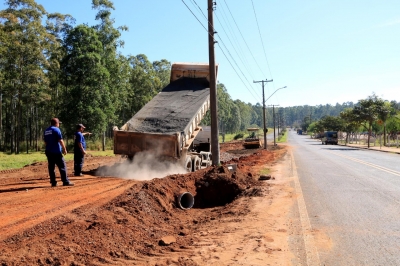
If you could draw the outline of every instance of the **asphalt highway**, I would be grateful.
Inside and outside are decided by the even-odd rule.
[[[313,244],[318,256],[318,264],[323,265],[400,265],[400,154],[395,154],[361,149],[357,149],[336,145],[321,145],[320,141],[312,139],[305,135],[298,135],[293,131],[289,131],[288,143],[293,147],[293,157],[295,162],[298,179],[304,200],[311,230],[314,239]]]

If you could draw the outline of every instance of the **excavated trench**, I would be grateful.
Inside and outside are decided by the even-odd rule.
[[[207,173],[204,177],[200,179],[195,181],[196,190],[196,194],[194,198],[194,204],[193,208],[210,208],[219,206],[223,206],[230,203],[234,201],[237,196],[244,191],[244,187],[239,185],[240,184],[236,178],[236,174],[231,172],[225,167],[218,167],[220,168],[215,168]]]
[[[163,201],[162,205],[171,206],[182,209],[199,208],[211,208],[225,205],[232,202],[242,193],[248,188],[250,184],[255,182],[252,177],[237,171],[229,170],[227,166],[221,166],[219,167],[212,167],[192,173],[170,175],[170,176],[144,181],[140,188],[136,188],[137,193],[142,190],[157,202]],[[99,176],[112,176],[119,164],[108,166],[103,166],[94,172]],[[121,176],[121,171],[116,171],[120,173],[114,176]]]

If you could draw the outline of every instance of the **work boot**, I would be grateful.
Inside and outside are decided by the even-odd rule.
[[[63,183],[63,186],[74,186],[74,183],[68,182],[70,183]]]

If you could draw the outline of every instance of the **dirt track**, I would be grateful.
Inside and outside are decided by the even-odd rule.
[[[94,175],[97,168],[116,164],[122,159],[107,157],[87,157],[84,168],[85,177],[71,177],[75,187],[50,187],[46,163],[39,163],[16,170],[0,172],[0,264],[5,265],[101,265],[106,264],[127,265],[291,265],[293,257],[287,242],[289,232],[287,216],[293,202],[292,191],[286,178],[282,176],[279,162],[287,152],[284,145],[274,151],[256,150],[243,150],[238,142],[221,144],[221,158],[232,159],[229,163],[237,163],[237,170],[231,173],[226,166],[204,169],[195,173],[174,175],[149,181],[141,181],[112,177],[99,177]],[[185,190],[195,196],[195,205],[189,211],[177,208],[176,199]],[[276,180],[258,181],[260,170],[270,168],[272,176]],[[72,170],[72,162],[68,162],[68,168]]]

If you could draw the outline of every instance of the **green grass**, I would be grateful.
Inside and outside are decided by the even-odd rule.
[[[234,137],[238,134],[236,133],[232,134],[225,134],[225,142],[228,142],[234,140]],[[219,139],[219,143],[222,143],[222,137],[220,134]]]
[[[246,138],[248,136],[248,132],[246,131],[244,132],[239,132],[231,134],[225,134],[225,142],[228,142],[234,140],[234,137],[239,133],[243,133],[244,138]],[[262,130],[259,130],[258,132],[259,138],[263,139],[263,134]],[[272,128],[268,128],[268,135],[272,133],[273,131],[273,129]],[[220,134],[219,139],[219,143],[222,143],[222,137]]]
[[[47,160],[46,156],[45,156],[44,152],[30,152],[29,154],[23,153],[17,154],[19,155],[4,153],[0,153],[0,170],[16,169],[24,167],[25,165],[29,165],[36,162],[46,162]],[[113,150],[108,150],[104,151],[88,151],[88,153],[94,156],[114,156]],[[65,161],[73,160],[73,153],[68,153],[65,157]]]
[[[269,168],[264,168],[260,171],[260,175],[269,175],[270,173],[271,172]]]
[[[284,135],[283,136],[279,136],[277,141],[278,143],[282,143],[287,142],[287,137],[288,131],[285,131]]]

